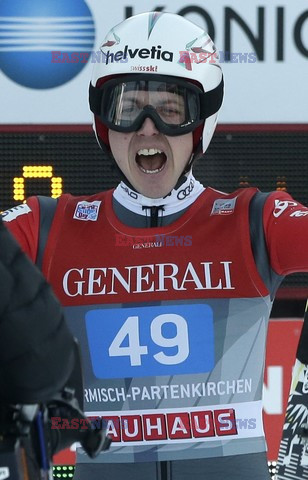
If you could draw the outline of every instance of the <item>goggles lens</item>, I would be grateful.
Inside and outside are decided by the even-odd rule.
[[[168,134],[181,134],[196,128],[196,124],[200,119],[200,105],[199,95],[202,91],[193,85],[188,85],[184,81],[180,83],[173,81],[125,79],[122,78],[121,81],[110,80],[102,86],[103,91],[101,109],[101,120],[112,129],[120,131],[134,131],[140,128],[146,117],[150,117],[154,122],[159,131]]]

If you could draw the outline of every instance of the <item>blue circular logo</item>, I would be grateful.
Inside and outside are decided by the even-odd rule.
[[[1,0],[0,27],[0,68],[6,76],[17,83],[26,87],[37,89],[44,89],[57,87],[69,81],[77,75],[85,66],[93,48],[95,37],[95,29],[92,15],[86,3],[82,0]]]

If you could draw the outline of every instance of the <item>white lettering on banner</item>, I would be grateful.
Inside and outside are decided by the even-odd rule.
[[[182,419],[180,416],[176,416],[174,420],[173,419],[173,423],[170,435],[171,437],[176,435],[177,433],[178,432],[186,434],[188,433],[187,429],[186,429]]]
[[[143,293],[150,292],[169,291],[171,286],[173,290],[184,291],[190,287],[194,290],[231,290],[235,289],[232,283],[231,271],[232,261],[222,261],[220,262],[202,262],[195,266],[189,261],[185,268],[180,270],[178,265],[172,263],[141,265],[124,267],[122,272],[115,267],[72,268],[65,273],[63,277],[63,290],[69,297],[97,295],[115,295],[125,291],[128,293]]]
[[[158,417],[155,419],[157,423],[152,425],[150,421],[154,419],[148,418],[146,418],[145,421],[146,432],[148,436],[150,436],[152,431],[157,430],[157,435],[161,436],[162,434],[162,419],[159,417]]]
[[[86,403],[101,402],[105,403],[119,401],[120,397],[123,402],[129,399],[134,401],[145,400],[149,401],[158,400],[174,399],[197,398],[235,394],[243,394],[252,392],[252,378],[244,378],[242,379],[221,381],[217,382],[206,382],[166,385],[134,386],[125,391],[124,387],[94,388],[86,388],[84,392]]]
[[[200,398],[228,394],[243,394],[252,392],[252,378],[245,378],[243,379],[214,382],[201,382],[197,384],[154,385],[141,387],[133,386],[126,392],[123,387],[95,388],[87,388],[84,390],[85,400],[87,403],[100,402],[104,403],[129,400],[136,401],[150,401],[170,399]],[[280,366],[269,366],[267,369],[267,382],[264,386],[263,391],[263,400],[265,413],[275,415],[283,414],[283,368]]]
[[[281,201],[277,199],[275,201],[275,207],[273,212],[273,216],[276,218],[277,218],[288,208],[292,206],[296,206],[299,204],[293,201]]]
[[[210,415],[208,414],[206,415],[204,415],[204,428],[201,428],[199,424],[200,421],[198,416],[195,417],[194,420],[196,432],[201,433],[205,433],[209,432],[210,428]]]
[[[128,420],[127,420],[123,422],[125,434],[128,437],[132,438],[136,437],[136,436],[138,432],[138,421],[135,417],[132,422],[129,423],[133,425],[133,431],[129,431],[129,424]]]
[[[257,401],[241,403],[181,408],[138,410],[105,412],[101,411],[87,412],[87,416],[93,421],[93,427],[104,425],[107,432],[118,446],[128,442],[132,445],[140,445],[150,441],[158,441],[163,444],[169,443],[211,441],[224,436],[228,437],[247,438],[263,436],[262,415],[262,401]]]
[[[267,384],[264,384],[263,389],[264,411],[268,414],[278,415],[283,413],[283,368],[280,366],[269,366],[267,369]]]
[[[113,421],[112,420],[108,420],[106,424],[105,423],[106,429],[106,435],[112,435],[113,438],[119,438],[119,436],[116,429]]]
[[[219,413],[218,416],[218,421],[221,426],[221,431],[229,431],[232,429],[233,423],[232,419],[230,417],[226,417],[225,414],[226,413]]]
[[[298,4],[298,12],[293,11],[293,26],[290,20],[291,16],[287,7],[281,6],[280,3],[272,4],[271,8],[267,8],[258,2],[254,2],[253,14],[242,9],[232,9],[229,4],[217,3],[221,11],[219,12],[214,8],[205,8],[201,1],[196,1],[194,5],[188,4],[181,6],[181,2],[177,2],[178,9],[174,12],[193,21],[198,25],[205,27],[211,38],[215,41],[217,28],[216,21],[225,27],[224,36],[218,43],[230,56],[229,60],[235,59],[236,62],[240,62],[241,56],[246,59],[249,53],[255,52],[258,61],[263,61],[270,56],[273,60],[284,61],[286,56],[286,48],[284,40],[284,36],[288,34],[287,30],[289,26],[293,31],[292,46],[304,57],[308,57],[308,47],[304,40],[304,32],[307,15],[306,6],[304,2]],[[137,10],[137,2],[134,2],[136,7],[132,6],[125,6],[125,18],[141,12]],[[160,6],[157,10],[164,11],[175,11],[167,0],[164,5]],[[251,47],[252,52],[243,49],[243,44]],[[275,37],[276,43],[272,43]],[[272,51],[266,51],[266,47]],[[289,15],[288,22],[286,16]],[[240,31],[241,36],[237,35]]]

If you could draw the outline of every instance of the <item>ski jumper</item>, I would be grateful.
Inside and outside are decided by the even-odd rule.
[[[89,197],[60,196],[55,212],[42,261],[43,272],[64,307],[68,325],[81,344],[84,376],[84,409],[88,415],[104,422],[113,441],[110,450],[92,461],[83,452],[79,452],[76,478],[102,478],[106,475],[136,479],[186,480],[191,477],[209,480],[223,478],[260,479],[269,478],[266,459],[266,448],[262,423],[262,389],[267,325],[275,292],[284,275],[297,271],[308,271],[308,209],[294,201],[288,194],[277,192],[265,195],[253,188],[243,189],[227,195],[207,187],[181,216],[169,225],[149,229],[127,226],[117,218],[112,208],[113,192],[109,191]],[[5,213],[4,218],[24,249],[35,262],[39,247],[40,201],[34,196],[24,205]]]

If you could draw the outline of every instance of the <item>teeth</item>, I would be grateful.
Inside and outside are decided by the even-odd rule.
[[[150,155],[161,154],[162,152],[161,150],[154,148],[146,149],[145,147],[144,149],[140,149],[137,153],[139,155],[149,156]]]
[[[139,167],[143,173],[150,174],[154,174],[158,173],[163,170],[163,169],[165,165],[162,165],[161,167],[154,170],[150,170],[146,169],[139,165]]]

